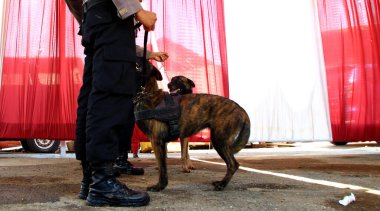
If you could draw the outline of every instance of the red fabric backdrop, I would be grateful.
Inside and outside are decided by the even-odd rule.
[[[159,51],[165,51],[169,53],[170,58],[164,65],[165,71],[169,79],[176,75],[184,75],[192,79],[195,83],[197,92],[217,94],[228,97],[229,93],[228,86],[228,77],[227,56],[224,18],[223,1],[217,0],[176,1],[153,0],[149,1],[144,0],[143,5],[148,9],[157,13],[158,20],[156,24],[155,36],[157,46]],[[137,38],[137,44],[142,46],[144,33],[141,30]]]
[[[64,1],[40,0],[34,1],[21,0],[17,1],[8,1],[6,11],[7,20],[5,24],[5,39],[4,54],[0,101],[0,138],[40,138],[65,139],[74,138],[76,97],[81,84],[83,61],[82,50],[80,46],[80,38],[75,34],[78,27],[74,22],[72,17],[67,13]]]
[[[4,59],[0,92],[0,138],[23,138],[74,139],[76,111],[77,104],[76,100],[82,80],[83,56],[83,50],[80,44],[80,37],[76,34],[78,26],[69,12],[63,0],[23,0],[13,1],[7,0],[5,29]],[[166,72],[169,77],[180,74],[188,76],[195,81],[198,92],[204,92],[228,96],[227,64],[224,25],[223,1],[213,0],[179,1],[145,0],[145,4],[159,15],[155,33],[159,50],[169,52],[170,58],[164,65]]]
[[[326,71],[333,141],[359,141],[380,140],[380,69],[379,65],[380,59],[380,4],[378,0],[318,0],[319,19],[322,36],[323,48],[326,67]]]

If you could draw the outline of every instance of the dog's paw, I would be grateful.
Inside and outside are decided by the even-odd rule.
[[[188,166],[189,169],[194,170],[195,168],[193,164],[191,163],[189,163]]]
[[[147,189],[147,191],[156,192],[158,192],[166,188],[164,187],[166,186],[162,186],[158,184],[155,185],[151,186],[150,185]]]
[[[185,173],[190,173],[192,169],[193,171],[195,168],[191,162],[188,162],[182,165],[182,171]]]
[[[192,171],[190,169],[186,167],[182,167],[182,172],[185,173],[189,173]]]
[[[214,186],[214,191],[221,191],[225,188],[226,184],[225,182],[221,181],[216,181],[211,184]]]

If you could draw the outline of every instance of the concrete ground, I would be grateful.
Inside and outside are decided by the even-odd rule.
[[[190,173],[181,172],[180,154],[176,152],[168,154],[168,162],[169,184],[166,189],[158,193],[149,192],[151,199],[150,205],[133,210],[380,210],[380,146],[375,142],[351,143],[345,146],[335,146],[327,142],[313,142],[279,145],[268,145],[264,148],[259,145],[244,149],[235,156],[242,166],[236,173],[224,191],[218,192],[213,191],[211,182],[222,178],[225,173],[224,163],[213,149],[209,150],[191,150],[190,155],[196,168]],[[79,164],[72,153],[40,154],[34,154],[19,152],[0,152],[0,210],[124,210],[125,208],[104,207],[100,208],[87,207],[86,202],[77,198],[81,176],[81,172]],[[158,178],[155,159],[153,153],[141,153],[140,158],[130,159],[131,163],[145,167],[145,174],[141,176],[123,176],[118,178],[134,189],[144,190],[148,186],[154,184]],[[345,206],[341,205],[338,201],[352,193],[355,197],[355,201]]]

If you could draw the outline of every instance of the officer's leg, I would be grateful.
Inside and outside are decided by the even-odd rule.
[[[79,95],[77,100],[78,104],[77,112],[76,127],[76,139],[74,143],[75,145],[75,149],[76,159],[81,161],[82,169],[83,176],[81,184],[81,188],[79,194],[79,199],[86,199],[88,194],[90,183],[91,185],[91,170],[90,166],[86,161],[86,122],[88,99],[91,89],[92,83],[92,55],[90,54],[85,57],[85,63],[83,75],[83,83],[80,89]]]
[[[93,171],[92,176],[92,184],[87,199],[89,205],[94,206],[106,205],[117,206],[139,206],[146,205],[150,199],[148,194],[144,192],[139,192],[131,190],[124,184],[120,182],[115,178],[114,171],[113,162],[116,158],[118,150],[119,136],[117,131],[120,126],[127,117],[127,113],[123,109],[127,110],[133,107],[132,97],[124,95],[111,93],[107,93],[95,90],[90,93],[89,104],[89,108],[87,120],[88,124],[87,131],[87,136],[89,140],[87,144],[87,159],[91,162],[91,166]]]
[[[132,163],[128,161],[128,153],[131,149],[131,138],[132,138],[135,121],[134,115],[133,106],[131,107],[133,108],[126,112],[128,116],[125,122],[122,126],[119,131],[121,139],[120,138],[119,149],[119,155],[116,159],[115,164],[115,171],[121,174],[138,175],[143,175],[145,170],[141,167],[136,166],[132,164]]]
[[[90,206],[108,205],[115,206],[142,206],[148,204],[150,199],[146,192],[139,192],[131,190],[115,178],[113,164],[119,152],[119,143],[120,137],[118,132],[118,128],[125,123],[127,117],[126,113],[132,106],[132,98],[134,91],[136,80],[134,74],[136,74],[135,63],[135,43],[132,17],[122,21],[118,18],[116,9],[111,1],[106,1],[88,10],[84,30],[84,35],[91,44],[94,50],[92,88],[89,96],[86,132],[86,156],[92,167],[92,181],[87,199]]]

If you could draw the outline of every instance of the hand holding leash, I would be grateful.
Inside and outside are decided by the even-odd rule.
[[[144,10],[144,9],[140,10],[135,14],[135,16],[136,20],[140,22],[144,26],[144,30],[147,31],[153,31],[155,28],[155,24],[157,20],[156,13]]]

